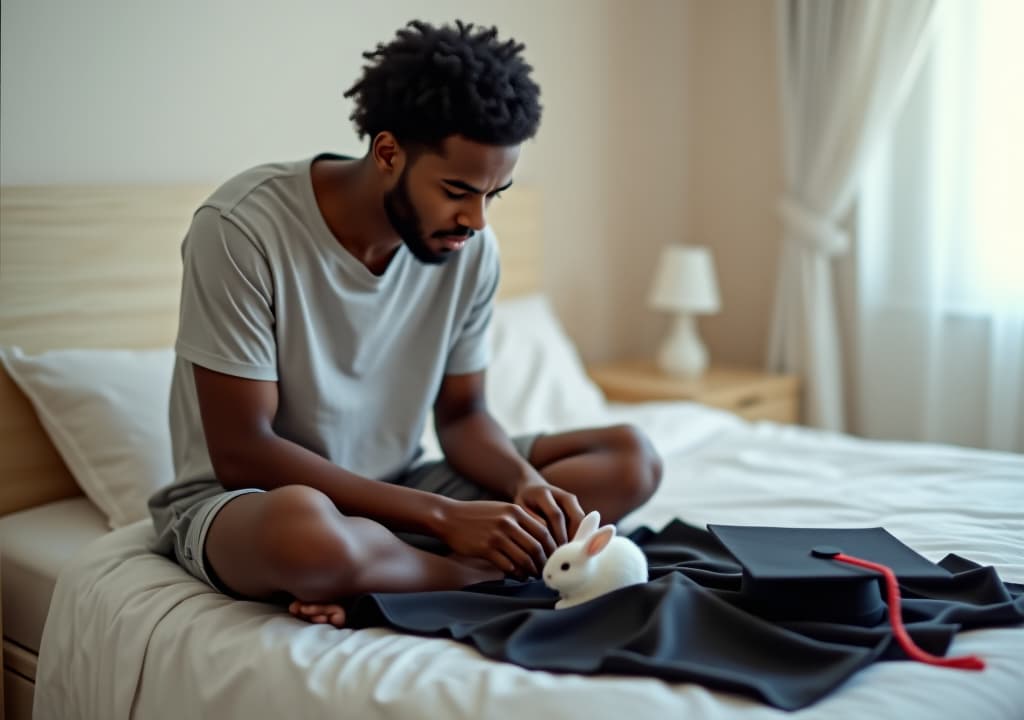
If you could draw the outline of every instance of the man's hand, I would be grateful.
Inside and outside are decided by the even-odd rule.
[[[444,510],[444,518],[439,527],[438,536],[457,554],[484,558],[506,573],[521,576],[540,576],[548,555],[554,551],[556,543],[544,525],[519,505],[497,501],[454,501]]]
[[[545,521],[556,543],[560,545],[567,543],[584,517],[584,513],[575,495],[565,490],[549,484],[542,477],[538,477],[520,485],[513,498],[513,503],[525,509]]]

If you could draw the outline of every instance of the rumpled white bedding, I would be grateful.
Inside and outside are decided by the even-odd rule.
[[[404,636],[382,628],[357,631],[305,624],[274,605],[234,601],[205,587],[171,562],[145,551],[152,525],[145,520],[108,534],[82,551],[59,577],[42,641],[34,707],[36,720],[144,718],[245,718],[253,720],[291,718],[452,718],[509,720],[559,718],[905,718],[1001,720],[1024,717],[1024,627],[981,630],[959,634],[951,653],[979,653],[989,665],[981,674],[906,662],[877,663],[858,674],[831,696],[803,711],[787,714],[739,696],[647,678],[556,675],[484,659],[471,648],[451,641]],[[655,499],[625,522],[659,527],[674,516],[698,525],[709,522],[805,526],[883,526],[931,560],[952,551],[997,569],[1005,581],[1024,582],[1024,457],[941,446],[881,443],[769,423],[747,424],[727,414],[684,403],[612,407],[611,416],[645,427],[665,459],[665,479]]]

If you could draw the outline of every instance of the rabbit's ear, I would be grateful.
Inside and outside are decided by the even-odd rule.
[[[594,533],[600,525],[600,513],[596,510],[589,513],[584,517],[572,540],[584,540]]]
[[[587,556],[593,557],[599,554],[610,542],[615,535],[615,527],[612,525],[606,525],[591,536],[587,542],[585,550]]]

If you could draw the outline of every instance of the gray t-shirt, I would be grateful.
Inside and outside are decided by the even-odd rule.
[[[177,490],[183,482],[201,491],[204,479],[217,485],[202,428],[192,370],[193,364],[235,376],[278,383],[279,404],[273,427],[278,434],[361,476],[387,480],[405,471],[420,453],[419,441],[444,375],[482,371],[489,361],[487,335],[499,273],[496,239],[488,228],[443,265],[423,265],[402,245],[383,274],[376,277],[335,239],[317,207],[310,175],[311,158],[299,162],[265,165],[246,171],[220,187],[196,212],[182,248],[184,268],[179,326],[170,402],[170,417]]]

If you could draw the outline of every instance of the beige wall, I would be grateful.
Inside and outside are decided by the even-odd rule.
[[[696,0],[615,4],[621,51],[614,88],[620,104],[616,161],[610,170],[617,175],[613,203],[617,223],[607,238],[613,306],[606,310],[613,343],[580,343],[593,360],[654,353],[670,320],[645,308],[645,296],[660,246],[668,242],[708,245],[713,251],[722,301],[722,312],[700,320],[701,331],[713,360],[761,367],[765,360],[781,231],[773,208],[782,186],[774,38],[774,3],[769,0]]]
[[[695,3],[693,29],[693,90],[690,96],[691,143],[690,230],[693,242],[711,246],[717,266],[723,309],[718,315],[701,320],[702,334],[714,359],[761,366],[765,360],[781,233],[774,207],[783,183],[776,78],[774,3],[764,0],[720,0]]]
[[[692,46],[694,4],[668,0],[647,0],[643,2],[620,2],[615,4],[615,22],[619,56],[614,79],[616,122],[611,171],[613,184],[610,202],[616,211],[604,247],[611,269],[608,293],[613,302],[606,313],[613,344],[595,349],[596,360],[651,352],[667,326],[667,319],[646,308],[646,298],[660,250],[665,244],[684,241],[689,234],[692,212],[690,189],[695,175],[689,138],[692,132]]]
[[[116,0],[88,4],[68,0],[13,0],[3,3],[0,51],[0,183],[215,181],[256,163],[325,151],[362,152],[347,119],[351,107],[340,95],[357,74],[361,54],[413,16],[437,22],[458,17],[492,25],[524,42],[543,89],[544,121],[540,136],[526,147],[518,179],[540,185],[545,195],[546,285],[565,324],[588,360],[652,352],[667,320],[645,309],[644,297],[659,249],[667,241],[711,244],[718,266],[725,310],[702,323],[712,354],[721,359],[761,362],[778,237],[771,202],[779,181],[774,94],[771,3],[740,0],[481,0],[438,0],[428,5],[410,0],[370,4],[348,0],[297,0],[287,6],[243,0],[185,0],[163,4]]]

